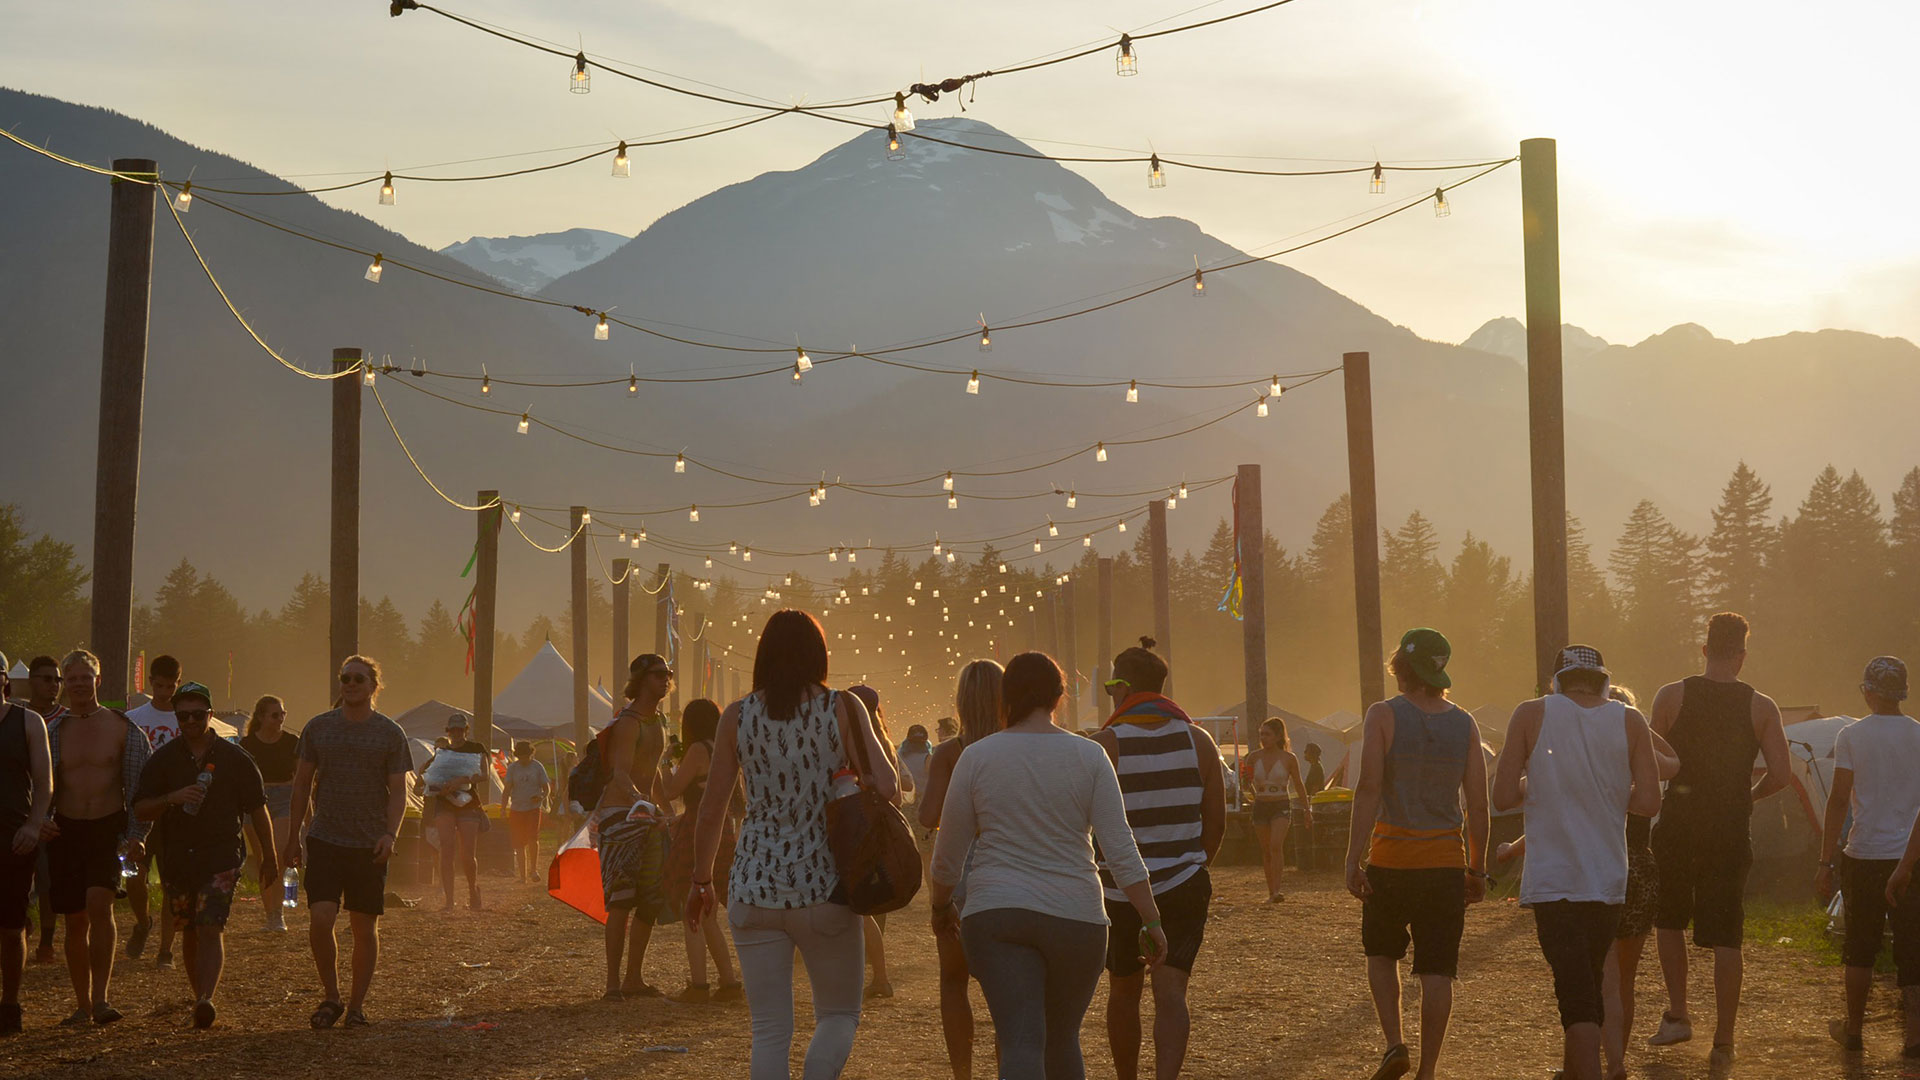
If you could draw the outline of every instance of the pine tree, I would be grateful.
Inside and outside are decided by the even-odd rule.
[[[1763,579],[1773,558],[1779,535],[1770,520],[1772,501],[1770,490],[1742,460],[1725,487],[1720,504],[1713,512],[1714,527],[1706,542],[1705,572],[1709,604],[1716,610],[1749,613],[1757,611]]]
[[[1567,521],[1568,579],[1570,631],[1577,641],[1611,641],[1617,635],[1620,613],[1604,574],[1594,562],[1583,524],[1578,518],[1569,513]],[[1525,588],[1531,592],[1530,578]]]
[[[0,505],[0,651],[12,658],[29,658],[42,652],[60,656],[87,636],[89,600],[81,591],[91,575],[77,562],[73,546],[44,535],[30,540],[14,504]]]
[[[1920,663],[1920,466],[1907,473],[1893,496],[1893,513],[1889,525],[1889,568],[1890,648],[1893,653]]]
[[[1453,645],[1455,658],[1448,669],[1456,678],[1469,682],[1476,678],[1483,678],[1496,667],[1495,651],[1502,632],[1502,618],[1509,605],[1513,584],[1510,558],[1496,554],[1489,543],[1467,533],[1447,572],[1440,627]]]
[[[1675,528],[1651,501],[1643,499],[1635,506],[1608,561],[1617,585],[1622,615],[1622,643],[1615,666],[1627,681],[1649,686],[1668,681],[1691,668],[1698,635],[1698,539]]]
[[[1876,497],[1856,472],[1845,479],[1830,465],[1819,474],[1793,518],[1782,524],[1779,547],[1778,604],[1770,616],[1780,648],[1769,651],[1762,672],[1783,678],[1788,693],[1804,702],[1823,704],[1853,700],[1859,671],[1866,660],[1886,650],[1889,621],[1890,563],[1886,526]]]
[[[1381,583],[1384,634],[1396,640],[1399,631],[1411,626],[1428,625],[1441,621],[1448,573],[1437,557],[1439,543],[1435,527],[1416,509],[1396,532],[1382,531]]]

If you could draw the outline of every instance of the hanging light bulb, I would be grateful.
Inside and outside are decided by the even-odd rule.
[[[936,556],[942,554],[943,546],[936,533],[933,545],[933,552]]]
[[[700,519],[697,504],[690,507],[689,516],[689,521],[697,523]]]
[[[796,375],[811,371],[814,365],[802,347],[796,347],[796,354],[795,369]]]
[[[1126,522],[1123,520],[1118,523],[1118,530],[1120,533],[1124,533],[1128,531]]]
[[[948,563],[953,563],[956,559],[956,555],[953,551],[949,550],[945,556]]]
[[[711,555],[704,558],[704,564],[705,568],[711,569],[713,565],[713,561]]]
[[[1077,493],[1071,489],[1067,496],[1066,505],[1068,509],[1075,509],[1077,506]]]
[[[637,374],[632,371],[632,367],[630,364],[630,377],[628,391],[630,395],[637,395],[638,391]]]
[[[377,284],[381,281],[383,270],[383,255],[377,252],[372,262],[368,267],[364,276],[366,281]]]
[[[1095,454],[1097,462],[1104,462],[1108,460],[1108,456],[1104,446],[1104,442],[1099,442],[1096,446],[1096,452]]]
[[[887,160],[894,161],[904,160],[906,156],[902,150],[897,127],[890,123],[887,127],[887,151],[886,156]]]
[[[192,201],[191,181],[187,180],[175,194],[173,201],[173,208],[180,213],[189,213]]]
[[[1278,398],[1285,392],[1278,375],[1271,376],[1269,391],[1269,397]]]
[[[1369,187],[1371,194],[1385,194],[1385,183],[1383,166],[1377,161],[1373,167]]]
[[[684,457],[684,453],[678,453],[676,457],[673,470],[675,474],[684,474],[686,471],[686,462]]]
[[[983,313],[980,320],[981,326],[981,334],[978,345],[979,351],[983,352],[992,352],[992,346],[990,329],[984,321]]]
[[[1450,216],[1451,210],[1447,200],[1444,188],[1436,187],[1434,197],[1434,208],[1435,216],[1443,218]]]
[[[1129,77],[1138,75],[1137,60],[1133,52],[1130,34],[1123,33],[1119,41],[1116,56],[1116,74],[1121,77]]]
[[[943,481],[943,490],[950,491],[954,490],[953,472],[949,471],[945,474]]]
[[[629,542],[632,549],[638,549],[640,545],[640,537],[635,536],[630,538]]]
[[[1048,537],[1058,537],[1059,533],[1057,525],[1049,518],[1047,523]]]
[[[483,378],[480,393],[484,396],[490,396],[491,392],[490,377],[486,372],[484,363],[483,366]]]
[[[520,521],[522,512],[520,508],[516,506],[510,511],[510,520],[517,525]]]
[[[958,508],[958,503],[957,494],[949,492],[947,498],[947,505],[948,509],[953,510]]]
[[[966,385],[966,393],[972,395],[978,395],[980,390],[980,380],[978,372],[976,368],[971,374]]]
[[[581,514],[580,523],[583,526],[591,524],[592,520],[592,516],[590,512],[583,510]]]
[[[375,385],[376,377],[376,368],[369,362],[362,360],[363,380],[363,385],[370,388]]]
[[[620,141],[612,165],[611,175],[616,178],[631,178],[631,165],[626,141]]]
[[[1042,543],[1040,539],[1036,537],[1033,542],[1033,549],[1036,554],[1042,551]]]
[[[1091,535],[1089,534],[1083,536],[1083,547],[1087,547],[1090,548],[1092,544]]]
[[[395,205],[396,199],[392,173],[389,171],[385,173],[379,196],[379,205]]]
[[[750,547],[742,549],[742,562],[752,562],[752,552]]]
[[[610,332],[607,315],[603,312],[598,314],[598,319],[594,334],[594,341],[608,341]]]
[[[523,435],[528,434],[530,427],[530,412],[523,412],[517,424],[517,433]]]
[[[1170,493],[1165,502],[1166,509],[1171,510],[1177,508],[1177,499],[1175,495]]]
[[[1268,397],[1263,396],[1258,399],[1256,407],[1256,417],[1264,418],[1269,415]]]
[[[1178,495],[1179,499],[1184,500],[1188,498],[1188,484],[1182,479],[1178,489]]]
[[[847,551],[847,560],[850,564],[856,562],[856,553],[854,550],[849,548]],[[867,595],[868,593],[867,589],[863,587],[862,594]]]
[[[737,542],[730,541],[728,547],[728,553],[731,555],[737,555],[739,550]]]
[[[1203,271],[1197,267],[1193,279],[1194,282],[1191,295],[1197,298],[1205,297],[1205,287]]]
[[[913,115],[907,107],[904,92],[895,94],[896,106],[892,115],[893,126],[900,132],[909,132],[914,130],[915,126]]]
[[[818,507],[821,501],[817,491],[810,491],[808,497],[809,507]]]
[[[583,51],[575,55],[573,69],[570,75],[570,92],[577,94],[585,94],[590,92],[590,76],[585,55]]]
[[[1137,384],[1137,380],[1130,380],[1125,399],[1127,403],[1137,403],[1139,399]]]
[[[1166,187],[1166,180],[1164,170],[1156,152],[1150,156],[1150,164],[1148,180],[1149,189],[1158,189]]]

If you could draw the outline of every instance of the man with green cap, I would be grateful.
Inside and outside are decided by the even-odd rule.
[[[1421,979],[1421,1038],[1418,1080],[1433,1079],[1449,1019],[1466,906],[1484,898],[1489,818],[1487,774],[1478,729],[1472,717],[1447,699],[1451,645],[1439,631],[1418,627],[1404,633],[1389,665],[1400,694],[1369,707],[1364,720],[1362,758],[1355,789],[1346,870],[1348,890],[1363,903],[1362,935],[1370,989],[1387,1048],[1372,1080],[1393,1080],[1408,1073],[1413,1063],[1402,1036],[1399,962],[1413,944],[1413,973]]]
[[[195,1028],[210,1028],[216,1016],[212,1001],[224,960],[223,937],[245,852],[241,834],[243,819],[251,824],[260,858],[259,877],[263,897],[278,877],[274,838],[260,772],[250,755],[209,730],[211,691],[202,684],[187,681],[174,691],[171,699],[179,734],[156,749],[141,774],[133,810],[140,821],[163,821],[157,854],[166,901],[165,916],[182,936],[182,958],[195,1000],[191,1019]]]

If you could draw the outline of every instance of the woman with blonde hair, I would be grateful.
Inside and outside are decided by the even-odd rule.
[[[960,734],[937,745],[927,765],[927,788],[918,802],[918,818],[923,827],[937,832],[953,770],[965,747],[998,731],[1003,726],[1001,689],[1004,669],[992,659],[978,659],[963,667],[956,681],[956,708],[960,718]],[[970,1079],[974,1031],[974,1019],[969,996],[970,971],[961,942],[951,935],[936,934],[939,975],[941,1020],[951,1068],[957,1080]],[[955,904],[964,902],[965,878],[955,888]]]
[[[1292,792],[1298,792],[1303,803],[1307,796],[1306,786],[1302,780],[1297,757],[1291,752],[1284,721],[1272,716],[1261,723],[1259,730],[1259,746],[1244,759],[1242,767],[1251,783],[1253,797],[1251,818],[1262,860],[1269,904],[1284,900],[1280,887],[1284,864],[1285,843],[1291,823]]]
[[[294,772],[298,764],[299,736],[283,730],[286,713],[284,702],[275,695],[260,697],[253,708],[239,746],[254,760],[261,773],[268,807],[274,829],[275,850],[282,853],[288,850]],[[260,882],[267,930],[285,932],[284,908],[275,889],[277,882]]]

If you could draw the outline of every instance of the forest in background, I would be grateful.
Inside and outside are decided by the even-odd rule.
[[[1754,624],[1747,678],[1785,705],[1817,705],[1827,713],[1859,713],[1857,682],[1865,661],[1884,652],[1920,662],[1920,466],[1908,471],[1886,505],[1858,474],[1827,467],[1793,508],[1777,507],[1770,486],[1742,463],[1728,479],[1706,535],[1683,532],[1651,501],[1641,501],[1616,529],[1604,561],[1596,558],[1588,524],[1569,518],[1572,636],[1602,649],[1618,680],[1643,692],[1697,670],[1704,618],[1716,610],[1742,611]],[[953,563],[932,556],[917,563],[892,552],[828,578],[795,573],[767,588],[719,576],[708,591],[693,587],[699,573],[676,568],[671,590],[680,614],[682,698],[705,692],[690,641],[702,626],[712,656],[743,673],[751,669],[752,630],[777,606],[800,606],[824,617],[837,683],[865,676],[882,690],[896,724],[948,713],[955,665],[980,655],[1006,656],[1049,640],[1044,626],[1030,643],[1026,607],[1065,574],[1074,593],[1078,668],[1083,681],[1095,670],[1096,551],[1070,565],[1001,568],[1001,551]],[[329,588],[322,574],[305,573],[279,608],[246,609],[213,572],[183,559],[133,612],[133,649],[179,657],[187,677],[209,684],[223,708],[247,709],[261,693],[282,695],[296,718],[323,710]],[[1449,549],[1419,510],[1382,532],[1382,597],[1388,650],[1407,626],[1437,626],[1452,640],[1456,701],[1504,708],[1533,693],[1531,576],[1471,532]],[[1349,501],[1344,495],[1326,507],[1305,550],[1291,553],[1265,537],[1270,697],[1274,705],[1310,718],[1359,707]],[[69,543],[26,534],[17,507],[0,505],[0,649],[13,661],[86,644],[89,574]],[[1197,715],[1242,699],[1241,626],[1218,607],[1234,564],[1232,528],[1222,519],[1205,549],[1169,559],[1177,695]],[[467,594],[461,590],[410,618],[386,598],[360,600],[361,651],[380,659],[387,676],[381,706],[392,714],[432,697],[464,707],[472,701],[467,645],[455,618]],[[1114,556],[1113,647],[1123,648],[1153,626],[1145,529],[1137,528],[1133,547]],[[496,637],[496,687],[503,687],[547,640],[571,659],[571,607]],[[609,586],[594,570],[589,590],[590,679],[617,694],[624,672],[611,673]],[[635,653],[653,648],[655,603],[633,581],[630,640]]]

